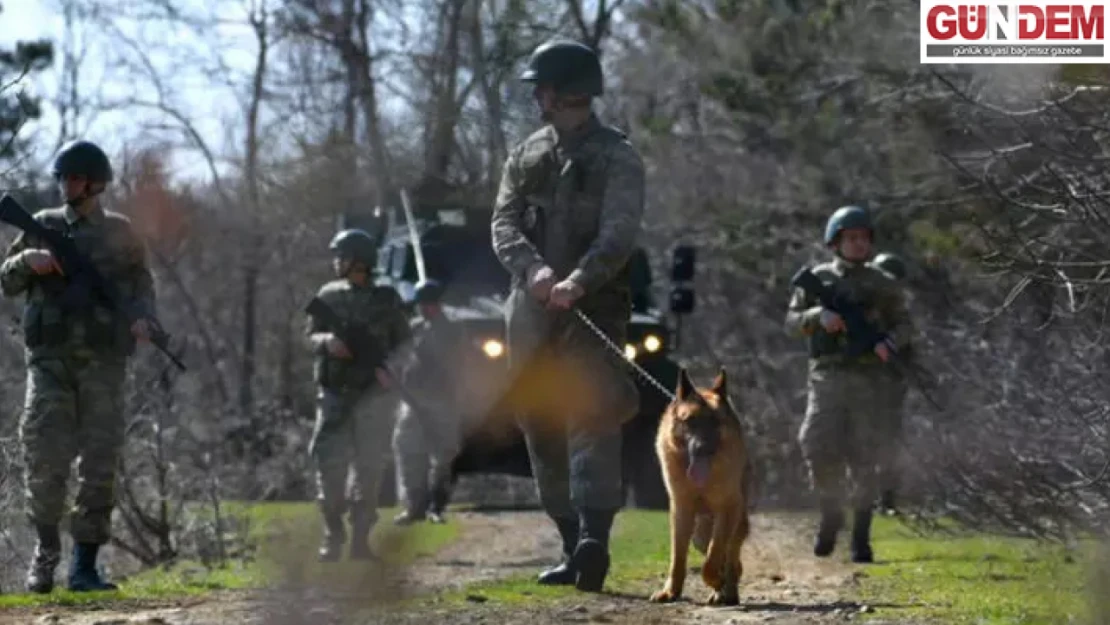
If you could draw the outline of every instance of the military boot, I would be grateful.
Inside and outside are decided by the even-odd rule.
[[[862,506],[854,512],[851,548],[851,561],[857,563],[873,563],[873,555],[870,543],[870,530],[872,519],[872,509],[867,506]]]
[[[579,533],[579,520],[574,518],[558,518],[554,519],[562,541],[562,558],[559,564],[543,571],[538,577],[538,583],[545,585],[572,585],[576,583],[577,571],[573,564],[573,555],[578,543]]]
[[[576,589],[587,592],[601,592],[609,570],[610,560],[608,549],[610,533],[616,510],[585,510],[580,516],[581,534],[573,555],[572,562],[577,572]]]
[[[427,496],[421,492],[410,492],[406,498],[406,504],[404,510],[394,517],[393,521],[395,525],[402,526],[406,526],[426,519],[426,511],[428,503]]]
[[[77,543],[74,547],[73,559],[71,563],[68,584],[69,590],[74,592],[107,591],[118,590],[116,585],[102,580],[97,569],[96,563],[100,545],[91,543]]]
[[[378,560],[378,556],[373,551],[369,543],[370,534],[377,519],[377,513],[370,509],[364,504],[356,502],[352,507],[351,512],[352,535],[349,556],[350,560]]]
[[[844,517],[838,501],[827,499],[821,503],[821,516],[814,547],[814,555],[820,557],[827,557],[834,551],[839,531],[843,525]]]
[[[444,513],[450,496],[450,486],[448,482],[444,484],[437,484],[433,489],[430,506],[428,514],[428,520],[433,523],[445,523]]]
[[[318,559],[322,562],[334,562],[340,559],[343,546],[346,540],[346,532],[341,509],[334,505],[321,502],[319,506],[322,514],[324,526],[324,533],[321,546],[318,553]]]
[[[60,534],[57,526],[37,524],[35,528],[38,536],[34,556],[27,576],[26,585],[28,592],[43,594],[49,594],[53,590],[55,582],[54,577],[55,570],[60,560],[61,545]]]
[[[895,493],[893,488],[888,488],[883,491],[880,498],[880,509],[883,514],[890,516],[897,515],[898,511],[895,502]]]

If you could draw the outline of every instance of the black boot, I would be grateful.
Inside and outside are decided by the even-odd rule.
[[[895,502],[895,492],[893,488],[888,488],[882,492],[880,500],[880,508],[883,513],[889,516],[896,515],[898,513]]]
[[[323,520],[324,530],[322,543],[318,553],[318,559],[322,562],[334,562],[340,559],[343,546],[346,541],[346,532],[341,508],[333,504],[326,504],[322,502],[319,505]]]
[[[36,524],[35,528],[38,538],[33,560],[26,579],[26,587],[29,593],[48,594],[53,590],[55,582],[54,577],[55,570],[60,560],[61,543],[59,530],[57,526]]]
[[[425,520],[428,498],[423,492],[409,492],[406,501],[405,509],[393,518],[394,525],[405,526],[417,522]]]
[[[818,557],[827,557],[834,551],[838,533],[844,523],[843,513],[838,502],[830,499],[822,501],[821,510],[821,517],[814,546],[814,555]]]
[[[445,523],[444,513],[450,496],[450,482],[444,479],[444,483],[435,485],[433,489],[428,515],[428,520],[433,523]]]
[[[556,518],[555,522],[561,538],[563,546],[562,552],[563,556],[559,564],[543,571],[538,578],[539,583],[545,585],[571,585],[575,584],[577,573],[572,563],[572,557],[578,542],[579,530],[579,524],[578,519],[570,518]]]
[[[68,583],[69,590],[74,592],[105,591],[118,590],[116,585],[102,580],[96,567],[96,563],[100,545],[89,543],[76,543],[74,549],[73,560],[71,565]]]
[[[575,549],[572,560],[574,567],[577,571],[576,589],[587,592],[601,592],[610,566],[610,558],[608,550],[610,533],[616,510],[586,510],[580,515],[581,531],[580,539]]]
[[[857,563],[873,563],[873,555],[870,543],[870,530],[872,518],[872,510],[868,507],[861,506],[854,514],[851,548],[851,561]]]
[[[352,535],[349,556],[350,560],[378,560],[378,556],[372,550],[369,543],[370,534],[377,520],[377,513],[362,502],[355,502],[352,506],[351,513]]]

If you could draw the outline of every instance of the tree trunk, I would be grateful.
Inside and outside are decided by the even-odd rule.
[[[264,84],[269,48],[266,8],[263,0],[262,5],[251,12],[250,21],[259,46],[252,81],[251,97],[247,119],[245,170],[249,206],[256,219],[260,215],[261,203],[258,176],[258,130],[261,101],[264,95]],[[262,240],[257,230],[248,230],[248,241],[243,259],[244,290],[243,321],[243,341],[239,400],[242,416],[249,416],[254,402],[253,387],[256,365],[257,288]]]
[[[486,122],[485,126],[487,154],[486,169],[486,181],[487,189],[490,193],[494,192],[499,181],[501,167],[507,155],[507,142],[504,131],[504,114],[499,89],[504,77],[503,72],[498,71],[496,75],[491,75],[489,63],[487,63],[481,11],[483,0],[472,0],[469,21],[469,32],[473,71],[480,81],[486,114]]]
[[[386,206],[393,183],[390,173],[390,165],[379,113],[375,79],[373,74],[374,64],[370,42],[370,27],[372,19],[372,11],[369,0],[358,0],[357,27],[355,42],[360,53],[357,58],[358,83],[371,158],[371,175],[375,180],[376,203],[380,206]]]
[[[440,80],[433,80],[433,92],[434,104],[432,108],[431,135],[425,158],[424,175],[426,179],[441,183],[447,180],[448,170],[454,146],[454,139],[459,113],[457,101],[458,89],[458,74],[460,54],[459,45],[459,31],[466,0],[447,0],[445,11],[438,66],[434,74],[439,73]]]

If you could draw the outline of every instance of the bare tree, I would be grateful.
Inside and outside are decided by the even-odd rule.
[[[260,218],[262,205],[259,183],[258,161],[260,148],[259,129],[260,110],[265,94],[265,85],[271,42],[270,18],[265,0],[250,0],[248,19],[258,47],[252,76],[248,108],[246,116],[245,159],[244,175],[247,188],[248,202],[255,219]],[[244,287],[243,296],[243,335],[239,403],[243,415],[250,415],[254,406],[253,386],[255,373],[256,345],[256,304],[260,255],[265,244],[261,231],[248,228],[248,242],[245,248],[243,262]]]

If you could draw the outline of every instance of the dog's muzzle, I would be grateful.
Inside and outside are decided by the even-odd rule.
[[[697,440],[691,440],[687,445],[687,453],[688,463],[686,475],[696,488],[703,488],[709,479],[713,457],[716,451],[716,445],[710,444]]]

